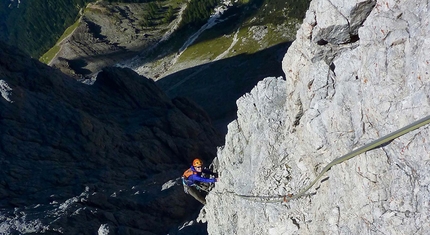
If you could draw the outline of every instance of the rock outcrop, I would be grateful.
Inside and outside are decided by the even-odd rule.
[[[190,100],[183,98],[169,99],[157,86],[154,81],[138,75],[130,69],[106,68],[99,73],[94,85],[85,85],[1,43],[0,72],[0,160],[1,164],[0,179],[0,234],[21,234],[25,232],[61,232],[67,234],[96,234],[99,229],[117,234],[165,234],[173,227],[185,220],[200,205],[184,193],[177,180],[192,159],[198,157],[209,160],[214,157],[222,139],[213,128],[207,115]]]
[[[267,196],[295,194],[312,181],[325,165],[332,160],[380,137],[430,114],[429,43],[430,28],[428,14],[430,7],[427,1],[355,0],[313,0],[295,40],[282,61],[286,79],[268,78],[262,81],[248,94],[238,100],[238,118],[229,124],[225,146],[219,149],[217,163],[221,180],[207,198],[208,203],[201,214],[201,219],[208,221],[208,234],[426,234],[430,233],[430,173],[429,169],[430,129],[428,125],[398,138],[386,145],[365,153],[333,167],[320,182],[311,189],[308,196],[284,203],[266,203]],[[251,195],[257,198],[245,198],[238,195]]]
[[[170,30],[175,30],[179,20],[177,17],[169,24],[165,23],[159,23],[150,27],[143,24],[147,17],[148,3],[110,3],[99,1],[96,3],[90,3],[84,11],[79,21],[79,25],[70,36],[59,43],[60,48],[56,57],[48,64],[59,69],[65,73],[79,79],[91,76],[107,66],[113,66],[118,63],[128,59],[141,53],[143,49],[149,49],[162,40],[166,39],[171,34]],[[164,15],[157,13],[154,17],[160,22]]]

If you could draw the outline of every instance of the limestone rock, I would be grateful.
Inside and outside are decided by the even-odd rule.
[[[335,166],[309,191],[309,195],[286,203],[265,203],[266,196],[295,194],[312,181],[325,165],[334,159],[419,119],[430,114],[430,91],[428,55],[430,51],[428,39],[430,33],[428,13],[430,6],[423,0],[402,2],[389,0],[367,1],[336,1],[314,0],[311,5],[303,24],[297,34],[297,38],[284,57],[283,66],[286,81],[272,78],[263,80],[247,95],[238,100],[238,118],[228,126],[225,146],[219,149],[217,160],[221,180],[207,198],[204,219],[208,221],[209,234],[426,234],[430,233],[429,172],[430,127],[426,126],[393,140],[390,144],[373,150]],[[254,200],[237,195],[260,196]],[[358,35],[354,41],[348,35]]]

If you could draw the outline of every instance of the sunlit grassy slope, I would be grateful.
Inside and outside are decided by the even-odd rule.
[[[297,29],[302,20],[309,1],[305,0],[301,1],[289,0],[264,0],[251,2],[245,0],[243,5],[236,7],[228,12],[222,18],[223,22],[204,32],[193,45],[189,46],[181,55],[177,61],[178,67],[182,63],[186,63],[191,60],[205,62],[217,59],[227,58],[242,54],[251,54],[278,44],[294,40]],[[301,11],[300,15],[297,11]],[[296,6],[291,4],[297,4]]]

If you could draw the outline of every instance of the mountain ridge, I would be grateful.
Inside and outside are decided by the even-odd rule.
[[[151,232],[157,234],[166,233],[189,217],[189,210],[195,210],[200,206],[183,192],[178,178],[192,159],[197,157],[209,160],[215,156],[216,147],[222,143],[221,137],[212,126],[207,114],[193,102],[185,98],[169,99],[153,81],[124,68],[108,67],[98,74],[97,81],[92,85],[86,85],[50,67],[30,58],[16,49],[0,42],[0,69],[2,88],[7,87],[7,96],[0,98],[1,161],[2,169],[0,176],[1,232],[11,234],[34,233],[62,231],[71,234],[94,234],[101,225],[108,225],[111,231],[119,231],[123,234]]]

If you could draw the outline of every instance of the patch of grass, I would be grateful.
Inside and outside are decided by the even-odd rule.
[[[59,51],[61,47],[57,45],[56,45],[53,47],[47,52],[39,58],[39,61],[46,64],[49,64],[50,62],[55,56]]]
[[[79,25],[79,20],[77,20],[74,24],[67,28],[64,32],[60,37],[54,46],[39,58],[39,61],[43,63],[47,64],[53,59],[60,49],[59,43],[71,34]]]
[[[199,44],[194,44],[186,49],[179,58],[178,63],[197,59],[207,59],[212,60],[222,53],[227,50],[233,41],[233,35],[227,35],[225,36],[219,37],[211,40],[198,43]]]
[[[214,60],[218,56],[225,52],[232,45],[234,36],[239,28],[237,38],[239,39],[223,58],[228,58],[239,55],[253,54],[272,46],[289,42],[294,40],[297,29],[302,20],[291,16],[289,13],[292,9],[298,9],[291,6],[291,2],[309,2],[309,0],[246,0],[238,2],[220,17],[225,21],[214,26],[214,27],[203,32],[196,41],[183,52],[175,63],[185,65],[191,61],[200,61],[196,64],[199,64]],[[189,36],[192,30],[188,27],[188,32],[184,33],[184,27],[167,42],[160,45],[146,59],[154,62],[167,55],[172,56],[174,55],[166,52],[177,52]],[[252,28],[256,28],[256,39],[259,33],[262,35],[256,40],[253,36]],[[304,14],[305,10],[304,9],[300,14]]]
[[[229,18],[225,22],[221,23],[206,31],[197,39],[195,43],[184,51],[177,62],[184,62],[192,60],[212,60],[227,50],[233,41],[234,34],[237,32],[237,28],[241,27],[238,33],[239,40],[225,57],[229,57],[241,54],[251,54],[272,46],[294,40],[297,29],[297,25],[301,24],[301,19],[289,16],[289,11],[296,8],[287,4],[297,0],[261,0],[257,0],[261,7],[255,14],[251,14],[240,7],[235,7],[222,18]],[[258,40],[254,38],[254,31],[257,35],[260,30],[261,37]],[[308,0],[299,0],[302,2],[308,2]]]
[[[62,41],[62,40],[70,35],[79,25],[79,20],[77,20],[74,24],[67,28],[60,38],[59,39],[57,43]]]

